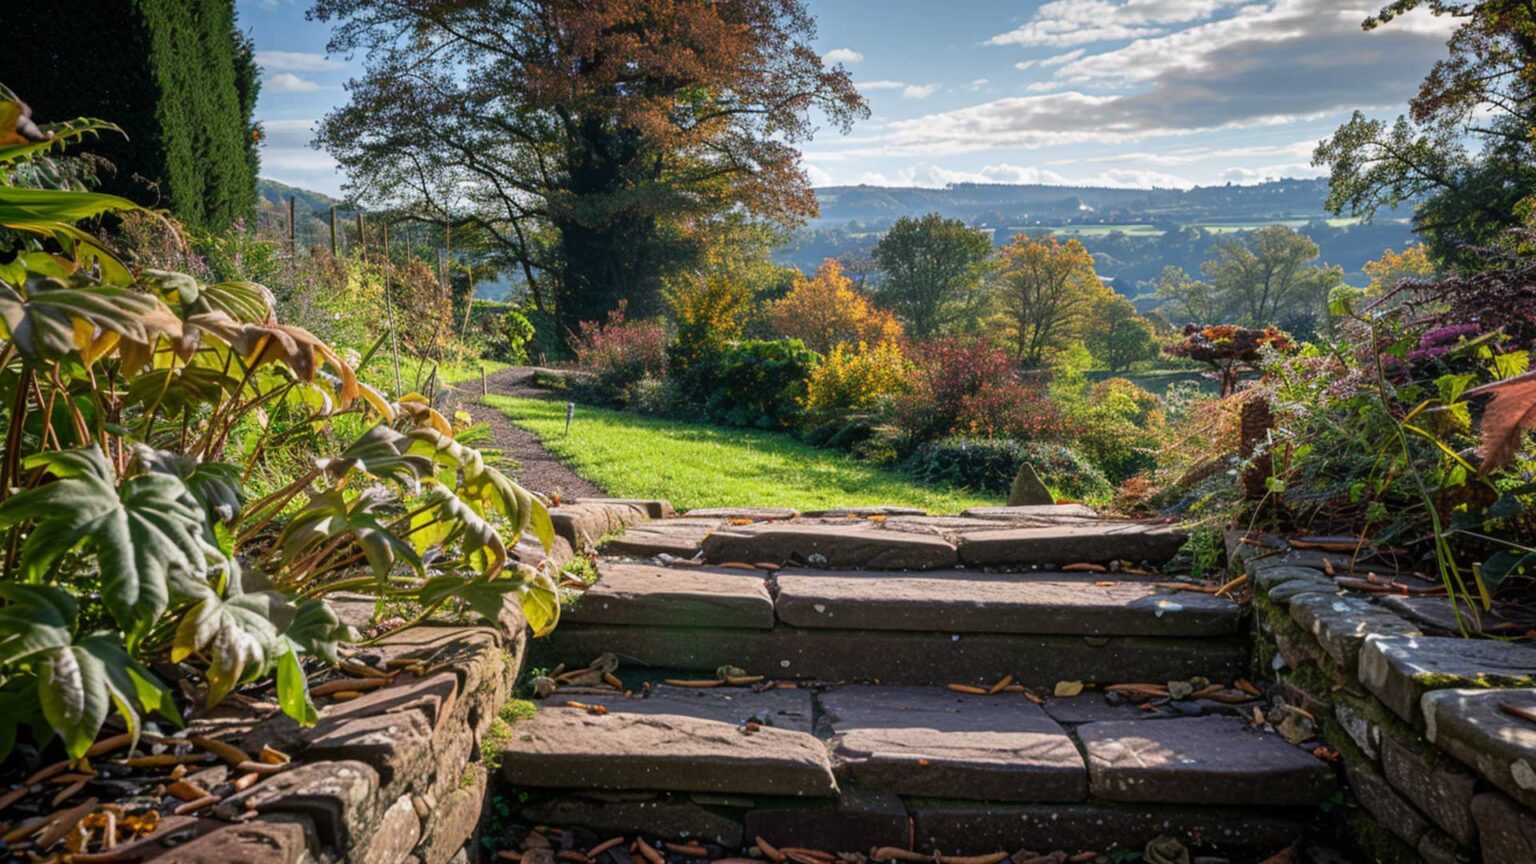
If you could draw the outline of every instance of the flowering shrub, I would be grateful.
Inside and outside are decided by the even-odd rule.
[[[827,260],[812,278],[797,276],[788,295],[770,305],[768,315],[774,331],[785,338],[797,339],[819,353],[826,353],[839,344],[877,344],[899,341],[903,334],[901,326],[891,314],[877,308],[863,295],[857,292],[836,261]]]
[[[908,448],[951,433],[1031,439],[1052,439],[1067,433],[1069,425],[1043,387],[1019,379],[1006,352],[983,341],[948,338],[922,344],[915,353],[915,372],[910,390],[893,399],[892,418],[907,436]]]
[[[1193,323],[1185,326],[1182,340],[1165,347],[1164,351],[1172,356],[1186,358],[1208,364],[1216,371],[1222,397],[1235,392],[1239,376],[1244,368],[1255,369],[1265,347],[1283,353],[1292,350],[1295,346],[1289,335],[1270,325],[1262,329],[1253,329],[1231,325],[1201,325]]]
[[[609,404],[620,404],[625,388],[647,377],[664,378],[667,368],[667,337],[665,326],[659,320],[629,321],[625,319],[625,304],[621,302],[618,308],[609,312],[606,323],[581,322],[576,333],[570,337],[578,368],[593,374],[590,380],[580,383],[580,394],[588,400]]]
[[[872,347],[865,343],[835,346],[809,376],[803,405],[808,426],[825,427],[843,422],[852,416],[874,411],[893,397],[909,390],[912,365],[897,343],[885,342]]]

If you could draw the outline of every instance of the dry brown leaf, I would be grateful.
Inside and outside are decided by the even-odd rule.
[[[1466,391],[1464,396],[1493,395],[1481,418],[1481,442],[1478,454],[1483,458],[1479,471],[1486,474],[1510,462],[1518,450],[1525,430],[1536,430],[1536,371],[1524,374]]]
[[[1084,684],[1080,681],[1058,681],[1055,686],[1053,691],[1053,695],[1058,698],[1062,698],[1073,697],[1081,694],[1084,689]]]

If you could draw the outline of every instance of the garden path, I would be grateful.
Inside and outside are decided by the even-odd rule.
[[[601,497],[607,495],[601,488],[580,476],[546,449],[534,433],[517,427],[502,411],[486,407],[476,416],[489,424],[494,443],[507,457],[517,460],[523,467],[517,479],[525,488],[548,495],[557,494],[568,500],[580,497]],[[549,391],[531,386],[532,367],[512,367],[490,376],[487,381],[490,393],[517,397],[548,399]],[[474,383],[466,383],[464,387],[473,388]]]

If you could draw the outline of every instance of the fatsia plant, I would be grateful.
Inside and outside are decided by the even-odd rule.
[[[216,705],[240,686],[274,678],[281,708],[302,723],[314,722],[305,662],[336,661],[338,642],[351,636],[325,598],[342,590],[416,606],[419,620],[454,602],[495,620],[509,600],[520,603],[537,634],[553,628],[560,608],[552,574],[515,563],[508,550],[528,530],[548,548],[554,531],[543,504],[455,438],[455,428],[422,396],[407,393],[393,400],[361,383],[343,353],[305,330],[278,321],[270,292],[254,282],[204,284],[182,273],[131,270],[79,222],[136,207],[129,201],[79,190],[20,186],[21,167],[87,132],[112,128],[93,121],[35,127],[18,101],[0,89],[0,402],[6,406],[0,462],[0,760],[26,727],[39,745],[57,737],[72,759],[84,754],[112,713],[135,736],[148,712],[179,725],[183,714],[164,678],[189,675],[201,680],[206,705]],[[330,457],[316,453],[287,481],[251,501],[245,481],[286,430],[332,428],[345,418],[366,431]]]

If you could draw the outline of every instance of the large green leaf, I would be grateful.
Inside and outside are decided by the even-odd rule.
[[[457,542],[467,560],[486,577],[495,578],[506,565],[508,558],[507,547],[495,527],[444,485],[433,482],[427,493],[427,500],[432,509],[423,509],[413,518],[411,539],[417,551],[422,552],[434,545],[447,545]]]
[[[312,496],[303,509],[292,518],[279,538],[285,562],[297,561],[324,541],[343,536],[350,536],[363,552],[375,575],[381,579],[385,578],[398,560],[403,560],[419,573],[422,568],[421,560],[409,543],[398,537],[377,519],[374,512],[386,501],[381,491],[369,490],[349,501],[340,490],[329,490]]]
[[[238,466],[216,462],[204,463],[184,454],[156,450],[143,444],[134,446],[135,464],[143,471],[169,475],[180,479],[192,495],[203,507],[209,522],[233,523],[245,501],[240,472]]]
[[[11,119],[12,128],[7,130],[7,118],[12,116],[7,107],[19,104],[0,99],[0,165],[15,163],[51,149],[59,148],[79,140],[87,135],[96,135],[104,131],[122,132],[119,126],[105,121],[88,118],[79,118],[59,123],[43,124],[37,128],[48,138],[41,140],[31,140],[13,135],[15,119]],[[21,112],[16,111],[18,119]]]
[[[177,627],[172,646],[172,661],[178,662],[196,653],[202,654],[208,661],[208,706],[217,705],[238,685],[267,673],[282,653],[290,649],[282,634],[294,621],[295,609],[287,598],[277,592],[266,591],[238,595],[227,599],[211,596],[200,601],[189,609]]]
[[[353,470],[360,470],[380,479],[390,479],[413,488],[421,478],[432,475],[433,461],[428,455],[410,452],[415,441],[383,424],[378,424],[367,431],[337,457],[321,461],[320,466],[331,480],[338,482]]]
[[[50,726],[62,739],[71,758],[80,758],[91,745],[105,720],[112,703],[105,661],[83,644],[61,646],[50,651],[42,657],[38,667],[38,694],[44,717]]]
[[[111,286],[82,288],[56,277],[31,273],[22,290],[0,281],[0,334],[14,343],[19,353],[30,359],[56,359],[76,350],[93,354],[109,348],[119,338],[146,345],[161,335],[179,336],[180,323],[165,305],[153,296]]]
[[[203,510],[179,478],[164,474],[144,474],[127,479],[119,490],[111,464],[94,448],[34,455],[25,461],[28,468],[45,468],[57,479],[0,503],[0,529],[32,520],[34,526],[21,551],[17,573],[24,581],[39,582],[60,556],[82,545],[94,551],[99,566],[103,603],[129,637],[130,649],[167,608],[173,579],[182,593],[196,592],[209,573],[211,563],[222,563],[222,556],[204,540],[207,527]]]
[[[7,583],[0,582],[0,598],[6,602],[0,609],[0,669],[28,658],[38,653],[71,644],[77,613],[77,605],[73,597],[63,590],[50,586]]]
[[[72,223],[111,212],[142,209],[138,205],[127,199],[102,193],[80,192],[12,187],[0,187],[0,224],[21,229],[31,224],[55,222]]]
[[[308,692],[308,683],[300,664],[297,651],[290,649],[282,654],[277,662],[276,687],[279,705],[288,716],[304,727],[313,726],[318,720],[318,712]]]

